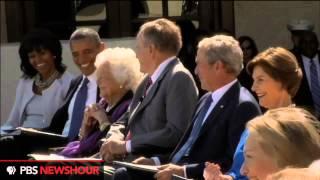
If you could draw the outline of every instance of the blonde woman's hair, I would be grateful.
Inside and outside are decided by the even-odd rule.
[[[141,81],[143,77],[143,75],[140,71],[140,65],[135,53],[132,49],[128,48],[123,48],[118,47],[114,48],[108,48],[99,53],[96,58],[95,64],[98,73],[102,73],[107,69],[105,68],[110,68],[110,70],[113,76],[117,82],[125,88],[134,92]]]
[[[279,169],[289,166],[298,167],[307,167],[313,161],[320,158],[320,123],[314,116],[304,109],[291,107],[287,107],[283,108],[280,108],[267,111],[264,115],[258,117],[247,123],[247,127],[250,135],[258,137],[257,138],[258,143],[266,154],[275,161]]]
[[[320,172],[312,171],[311,169],[307,168],[286,168],[282,170],[280,170],[280,171],[270,175],[265,179],[269,180],[320,180]]]

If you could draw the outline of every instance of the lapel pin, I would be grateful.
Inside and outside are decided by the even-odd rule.
[[[221,110],[223,107],[224,109],[224,105],[220,105]]]

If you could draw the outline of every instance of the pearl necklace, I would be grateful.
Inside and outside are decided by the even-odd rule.
[[[35,84],[38,88],[43,90],[44,89],[50,86],[54,81],[56,79],[60,76],[60,73],[57,71],[55,71],[55,72],[51,74],[51,76],[47,79],[43,81],[43,79],[42,81],[39,72],[35,77]]]

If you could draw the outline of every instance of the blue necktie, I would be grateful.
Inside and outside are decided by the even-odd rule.
[[[172,159],[172,163],[178,163],[181,159],[184,156],[188,156],[191,148],[198,137],[204,120],[206,114],[212,102],[212,97],[210,94],[207,98],[205,103],[200,111],[196,117],[196,118],[194,122],[193,128],[186,142],[180,149],[173,157]]]
[[[79,130],[80,129],[83,118],[85,108],[87,97],[87,85],[89,81],[87,78],[85,78],[77,94],[74,104],[72,115],[71,123],[69,132],[68,136],[69,140],[73,140],[78,136]]]
[[[319,79],[317,70],[315,62],[311,59],[310,62],[310,87],[313,100],[315,109],[316,115],[319,115],[320,113],[320,90]]]

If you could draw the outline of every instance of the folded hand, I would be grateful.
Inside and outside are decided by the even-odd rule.
[[[155,165],[155,163],[152,159],[143,157],[140,157],[131,162],[136,164],[151,165]]]
[[[109,138],[103,143],[100,149],[100,156],[106,161],[112,161],[115,159],[120,159],[124,158],[127,152],[126,153],[126,148],[125,141],[118,140]]]
[[[165,165],[158,167],[159,171],[154,175],[154,178],[158,180],[171,180],[173,174],[175,174],[183,177],[184,175],[184,168],[183,166],[179,166],[174,164],[169,164]]]

